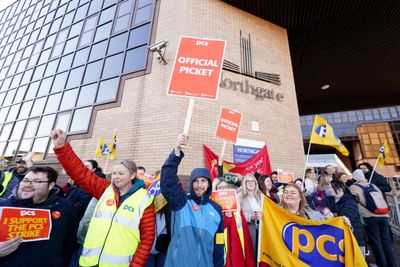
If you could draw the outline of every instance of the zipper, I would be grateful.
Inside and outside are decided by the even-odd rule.
[[[105,237],[104,242],[102,246],[102,248],[99,254],[98,264],[97,265],[99,266],[101,256],[104,249],[105,244],[109,234],[114,221],[114,218],[118,210],[118,208],[117,208],[113,215],[111,219],[111,223],[107,233]]]

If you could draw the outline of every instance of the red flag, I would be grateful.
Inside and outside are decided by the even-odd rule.
[[[219,157],[211,150],[205,145],[203,143],[203,150],[205,157],[205,164],[206,168],[210,171],[210,173],[212,180],[216,177],[218,176],[218,161]]]
[[[232,163],[227,161],[223,161],[223,167],[224,175],[228,173],[233,174],[237,174],[242,175],[258,173],[261,175],[271,175],[272,170],[266,146],[264,146],[258,153],[251,158],[243,162],[237,163]],[[206,168],[209,169],[213,179],[217,175],[218,165],[218,156],[211,150],[207,146],[203,145],[205,157]]]

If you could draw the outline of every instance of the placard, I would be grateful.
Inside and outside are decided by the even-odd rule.
[[[241,113],[238,112],[234,110],[223,107],[222,106],[215,136],[217,137],[215,138],[221,139],[228,142],[236,143],[238,135],[241,119]]]
[[[237,197],[236,190],[232,189],[227,189],[229,190],[221,190],[212,192],[210,198],[214,201],[221,206],[223,212],[232,211],[237,211]]]
[[[295,179],[294,178],[294,172],[279,172],[278,170],[278,182],[288,184],[293,184]]]
[[[211,99],[216,99],[219,86],[220,75],[222,69],[223,57],[225,46],[225,41],[221,40],[216,40],[193,37],[181,37],[169,85],[167,94],[191,97]]]
[[[48,240],[49,238],[52,226],[52,223],[50,215],[50,210],[40,209],[17,208],[13,207],[0,207],[0,241],[5,241],[13,238],[18,236],[22,237],[24,242],[31,241]]]

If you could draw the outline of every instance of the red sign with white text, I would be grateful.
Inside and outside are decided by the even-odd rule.
[[[17,208],[11,207],[0,207],[0,242],[8,240],[18,236],[22,237],[25,241],[29,241],[48,240],[49,238],[52,226],[52,222],[50,216],[50,210],[40,209]]]
[[[238,112],[227,108],[222,107],[217,127],[216,134],[216,138],[222,139],[222,140],[234,143],[236,143],[238,135],[240,123],[241,121],[241,113]]]
[[[201,98],[216,99],[219,85],[220,75],[222,69],[223,57],[225,45],[225,41],[191,37],[181,37],[178,49],[168,90],[168,95],[176,95]]]
[[[212,192],[210,198],[215,202],[221,206],[223,212],[230,211],[237,211],[237,197],[236,190],[232,189],[227,189],[229,190],[220,190]]]

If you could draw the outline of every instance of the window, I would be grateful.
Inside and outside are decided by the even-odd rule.
[[[61,58],[60,63],[58,67],[58,71],[61,72],[66,70],[69,69],[72,63],[73,55],[73,53],[70,54],[65,56],[64,56]]]
[[[54,80],[54,84],[52,88],[51,92],[56,92],[64,89],[67,80],[68,72],[66,71],[67,72],[60,73],[55,76]]]
[[[103,73],[102,78],[111,78],[111,77],[120,75],[122,69],[124,58],[124,53],[122,53],[106,58]]]
[[[72,122],[71,123],[70,131],[72,132],[87,131],[88,125],[89,125],[90,117],[92,110],[91,106],[86,108],[84,108],[75,110]]]
[[[80,106],[86,106],[91,105],[95,102],[95,98],[97,93],[97,83],[93,84],[92,84],[85,86],[84,86],[81,88],[77,104],[78,108]]]
[[[101,60],[88,64],[86,69],[83,83],[85,84],[97,81],[98,80],[99,80],[103,64],[103,62],[104,61]]]
[[[31,113],[31,117],[37,116],[42,114],[45,105],[46,99],[46,97],[42,97],[35,100],[34,103]]]
[[[19,116],[18,118],[21,119],[27,118],[28,117],[31,110],[31,108],[33,103],[32,99],[31,101],[24,102],[22,105]]]
[[[118,90],[119,82],[119,78],[113,78],[115,79],[111,79],[100,82],[100,84],[96,101],[96,103],[99,103],[114,100],[116,99]]]
[[[87,61],[88,56],[89,52],[89,48],[85,48],[85,49],[80,50],[76,52],[73,64],[73,67],[75,67],[86,63]]]
[[[108,23],[103,25],[97,28],[95,37],[94,42],[100,41],[100,40],[108,38],[108,37],[110,34],[111,29],[112,25],[112,22],[110,22]]]
[[[72,89],[74,90],[65,91],[64,94],[60,107],[60,110],[64,110],[71,109],[75,106],[76,99],[78,94],[78,89]]]
[[[80,46],[84,46],[91,43],[95,27],[97,23],[97,15],[95,15],[91,17],[87,19],[86,18],[85,24],[82,35],[81,34]]]
[[[51,131],[52,129],[53,131],[53,126],[55,119],[55,114],[50,114],[52,115],[43,116],[38,129],[37,136],[48,136]]]
[[[130,31],[129,41],[128,44],[128,48],[132,48],[138,46],[148,43],[150,35],[151,28],[150,27],[151,24],[150,23],[134,29]]]
[[[106,40],[92,46],[91,52],[90,54],[89,61],[93,61],[104,57],[105,56],[108,43],[107,40]]]
[[[126,56],[123,73],[127,73],[137,71],[144,68],[146,64],[147,56],[147,46],[143,46],[141,47],[127,51]]]
[[[68,81],[67,85],[67,89],[79,86],[80,85],[81,85],[82,78],[84,73],[84,66],[76,68],[72,70],[71,70]]]
[[[115,9],[116,11],[116,5],[113,6],[102,11],[100,17],[99,21],[99,25],[100,25],[106,22],[110,21],[114,19]]]
[[[111,38],[107,54],[110,55],[119,52],[123,51],[126,47],[128,32],[126,32]]]
[[[50,95],[47,102],[45,110],[44,114],[45,113],[49,113],[56,112],[60,103],[61,98],[62,94],[63,93],[57,93],[59,94]]]
[[[37,96],[42,96],[47,95],[50,91],[53,80],[53,76],[46,78],[42,80]]]
[[[133,22],[133,26],[141,24],[141,23],[149,21],[151,16],[152,6],[153,5],[148,5],[144,7],[137,10],[134,21]]]

